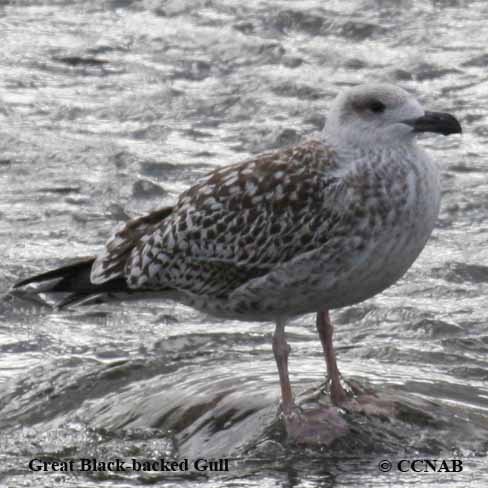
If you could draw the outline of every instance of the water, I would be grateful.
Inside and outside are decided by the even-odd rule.
[[[486,485],[488,434],[488,347],[487,154],[488,55],[485,51],[488,5],[481,1],[444,0],[432,1],[200,1],[18,1],[0,5],[0,214],[1,294],[17,279],[58,264],[64,259],[97,253],[118,221],[169,203],[203,173],[261,151],[290,144],[321,128],[330,99],[344,86],[365,81],[391,81],[416,92],[428,108],[454,112],[465,128],[463,138],[428,137],[422,142],[442,165],[444,196],[439,223],[425,251],[403,279],[377,298],[333,314],[339,365],[347,379],[396,403],[397,413],[393,418],[346,414],[352,432],[329,449],[291,446],[278,416],[279,386],[270,344],[273,325],[216,320],[170,302],[111,303],[61,311],[7,296],[0,301],[0,486],[158,486],[261,487],[404,486],[482,487]],[[99,460],[229,458],[229,472],[45,472],[28,470],[29,460],[94,458]],[[325,371],[312,316],[301,317],[289,326],[291,380],[300,400],[315,404]],[[400,472],[397,467],[401,459],[462,459],[463,472],[426,473]],[[392,460],[392,472],[380,473],[378,462]]]

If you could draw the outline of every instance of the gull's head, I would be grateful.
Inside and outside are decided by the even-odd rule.
[[[447,135],[455,133],[461,133],[461,127],[458,121],[450,114],[439,112],[427,112],[414,96],[397,86],[386,84],[368,84],[354,87],[347,90],[338,95],[334,101],[328,116],[324,131],[328,141],[338,146],[369,148],[413,143],[416,134],[423,132],[432,132]]]

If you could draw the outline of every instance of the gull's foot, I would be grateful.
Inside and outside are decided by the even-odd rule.
[[[328,378],[326,381],[326,390],[331,400],[332,404],[340,407],[344,404],[348,402],[353,397],[353,393],[349,385],[344,381],[338,372],[334,378]]]
[[[338,407],[352,413],[361,413],[367,415],[371,415],[393,417],[397,415],[397,409],[394,401],[379,397],[374,391],[363,386],[351,380],[347,382],[341,379],[341,390],[338,396],[337,391],[333,389],[332,385],[328,384],[326,390],[328,390],[331,402]]]
[[[289,440],[295,443],[316,446],[330,446],[334,441],[347,435],[350,431],[350,426],[356,425],[360,417],[365,416],[390,418],[399,417],[400,413],[396,398],[389,395],[380,395],[373,390],[352,380],[342,381],[345,394],[337,404],[332,398],[328,383],[319,389],[310,390],[301,394],[299,400],[300,406],[293,404],[286,412],[282,412]]]
[[[365,394],[347,401],[342,408],[350,412],[354,412],[372,416],[378,416],[391,418],[397,416],[397,409],[394,402],[390,400],[384,399],[372,394]]]
[[[335,407],[323,408],[318,408],[303,410],[298,407],[294,407],[292,411],[286,415],[283,413],[288,437],[293,443],[318,446],[329,446],[337,439],[344,436],[350,431],[347,423],[342,417],[339,410]]]

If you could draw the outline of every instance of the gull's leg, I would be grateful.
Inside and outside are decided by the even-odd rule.
[[[277,319],[272,341],[272,347],[278,370],[280,381],[282,400],[282,409],[285,416],[291,414],[294,406],[293,397],[289,379],[288,368],[288,359],[290,348],[286,340],[286,336],[284,330],[285,322]]]
[[[349,430],[348,426],[342,417],[335,408],[325,409],[319,409],[304,411],[297,409],[294,402],[288,374],[288,359],[290,348],[286,340],[284,329],[285,323],[279,319],[276,323],[275,331],[273,335],[273,351],[276,361],[279,373],[282,399],[282,407],[287,433],[290,439],[300,444],[328,446],[338,438],[344,436]]]
[[[342,385],[340,379],[340,373],[337,366],[335,354],[332,341],[333,331],[333,327],[330,320],[329,311],[326,309],[317,313],[316,327],[318,331],[324,353],[328,377],[330,381],[330,395],[332,403],[338,406],[347,400],[347,394]]]

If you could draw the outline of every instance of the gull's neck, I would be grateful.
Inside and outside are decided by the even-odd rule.
[[[376,144],[354,143],[356,144],[346,143],[340,139],[331,138],[327,136],[323,141],[327,146],[331,147],[336,155],[336,160],[338,167],[338,174],[344,175],[351,172],[356,173],[364,170],[369,171],[385,171],[386,173],[395,172],[397,168],[408,165],[429,164],[430,159],[426,153],[417,145],[415,138],[406,138],[400,141],[396,144],[389,144],[380,143]]]
[[[416,154],[419,148],[413,139],[406,139],[395,144],[383,143],[381,141],[376,144],[367,143],[350,143],[336,138],[324,137],[323,142],[334,150],[339,160],[352,162],[356,159],[362,159],[366,158],[372,160],[385,161]]]

